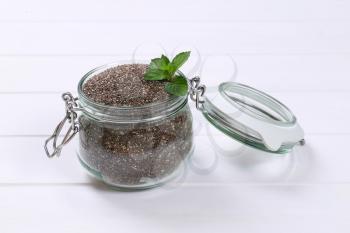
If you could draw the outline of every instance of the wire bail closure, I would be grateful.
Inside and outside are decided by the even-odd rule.
[[[61,153],[63,147],[70,142],[75,135],[79,132],[79,124],[77,120],[78,116],[76,112],[80,110],[77,103],[78,98],[74,98],[72,94],[68,92],[63,94],[62,93],[62,98],[65,103],[65,108],[66,112],[65,116],[62,121],[58,124],[53,133],[45,142],[44,148],[46,153],[49,158],[51,158],[55,156],[59,157]],[[71,125],[60,143],[58,145],[58,139],[66,123],[68,123]],[[52,141],[52,145],[53,151],[54,152],[50,153],[48,146],[51,141]]]
[[[200,77],[198,76],[195,77],[189,80],[190,84],[190,89],[189,93],[191,100],[195,101],[196,105],[196,107],[198,110],[202,110],[202,104],[204,103],[204,99],[201,97],[203,97],[206,90],[206,86],[200,84]]]

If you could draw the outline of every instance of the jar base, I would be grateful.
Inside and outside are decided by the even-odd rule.
[[[107,181],[100,172],[92,168],[80,157],[79,153],[77,153],[78,160],[81,165],[81,166],[85,168],[89,175],[98,180],[103,182],[105,184],[110,188],[117,191],[123,191],[127,192],[134,191],[139,191],[146,190],[158,187],[163,185],[178,177],[185,172],[186,166],[186,161],[192,156],[194,149],[192,145],[192,148],[184,160],[181,164],[172,174],[165,177],[161,179],[155,180],[152,182],[147,183],[138,185],[128,185],[114,184]]]

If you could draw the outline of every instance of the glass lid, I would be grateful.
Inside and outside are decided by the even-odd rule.
[[[242,84],[231,82],[227,82],[219,85],[218,89],[220,94],[213,97],[207,94],[203,97],[202,104],[200,109],[208,121],[218,129],[232,138],[239,141],[244,144],[264,151],[281,154],[291,151],[295,145],[304,143],[304,132],[297,122],[296,118],[290,110],[283,104],[269,95],[253,88]]]

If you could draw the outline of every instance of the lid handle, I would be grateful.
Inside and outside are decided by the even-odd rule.
[[[56,127],[53,133],[45,142],[44,148],[47,156],[51,158],[55,156],[59,157],[63,147],[72,140],[72,139],[79,131],[79,124],[77,120],[77,115],[76,111],[80,110],[77,103],[78,98],[74,98],[72,94],[68,92],[63,94],[62,95],[62,99],[64,100],[65,104],[66,113],[64,118],[63,119]],[[58,139],[62,130],[63,130],[64,126],[67,122],[71,125],[70,126],[62,140],[58,145],[57,143]],[[51,141],[52,141],[52,144],[53,152],[51,153],[48,148]]]

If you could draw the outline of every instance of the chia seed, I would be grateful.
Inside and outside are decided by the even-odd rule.
[[[192,147],[192,116],[189,108],[186,103],[181,109],[166,117],[162,117],[157,120],[134,123],[102,122],[96,120],[85,114],[81,115],[79,119],[80,126],[80,158],[93,174],[98,176],[108,183],[120,187],[145,187],[160,183],[175,174],[185,158],[190,154]],[[94,102],[115,107],[137,107],[169,100],[172,96],[164,91],[164,81],[147,81],[142,78],[148,66],[143,64],[127,64],[110,68],[90,78],[83,86],[83,93]]]

